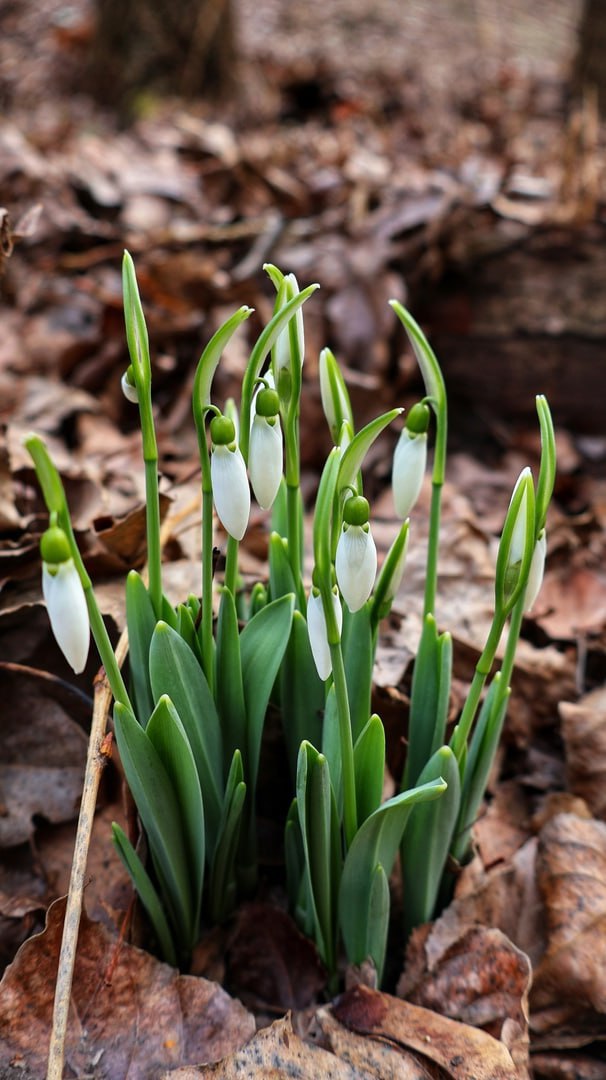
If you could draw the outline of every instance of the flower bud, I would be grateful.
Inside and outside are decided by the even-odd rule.
[[[230,418],[220,415],[214,417],[210,425],[210,431],[213,444],[213,451],[211,459],[211,480],[216,511],[221,522],[228,534],[238,541],[242,539],[246,531],[250,512],[250,492],[244,460],[240,451],[233,441],[235,437],[235,424]]]
[[[352,613],[360,609],[368,600],[375,581],[377,566],[377,556],[376,547],[368,523],[361,525],[344,523],[337,547],[335,565],[337,580],[339,588],[348,607]]]
[[[307,622],[308,634],[312,653],[318,674],[322,681],[328,679],[332,671],[332,664],[325,617],[322,598],[319,592],[314,594],[313,586],[309,595],[307,611]],[[331,591],[331,598],[336,622],[340,634],[342,627],[343,616],[341,604],[338,596],[335,591]]]
[[[80,674],[84,670],[88,654],[90,639],[90,627],[86,599],[80,578],[72,557],[56,562],[43,562],[42,588],[52,630],[58,644],[66,659],[76,674]],[[59,529],[49,529],[45,537],[52,531],[63,532]],[[40,546],[48,551],[49,547],[48,542]]]
[[[276,342],[274,353],[274,373],[277,386],[280,390],[280,372],[291,367],[290,323],[279,335]],[[300,307],[293,317],[295,321],[298,357],[298,363],[302,365],[304,357],[304,331],[302,310]],[[300,292],[296,276],[291,273],[285,276],[284,281],[287,287],[286,301],[296,297]]]
[[[351,405],[346,385],[335,357],[329,349],[325,348],[321,351],[319,359],[319,367],[320,389],[322,406],[330,431],[334,443],[341,445],[340,435],[344,423],[347,423],[352,432],[354,428]]]
[[[126,399],[132,403],[138,403],[138,393],[135,381],[133,368],[131,364],[128,369],[123,373],[121,380],[121,385],[122,391]]]
[[[538,538],[533,552],[525,594],[525,605],[524,609],[525,613],[529,613],[534,605],[538,596],[543,580],[546,556],[546,533],[543,528]]]
[[[427,457],[427,433],[412,434],[406,426],[401,434],[394,453],[392,477],[392,489],[396,512],[401,519],[407,518],[414,506],[420,494],[425,472]]]
[[[270,509],[275,499],[282,479],[283,461],[283,449],[280,423],[277,417],[268,418],[257,412],[252,425],[249,449],[249,474],[253,490],[259,506],[263,509]]]

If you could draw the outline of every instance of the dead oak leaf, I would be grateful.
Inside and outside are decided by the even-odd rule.
[[[591,1010],[601,1014],[606,1013],[606,824],[565,812],[552,818],[541,831],[537,860],[537,881],[545,905],[548,939],[546,952],[537,969],[531,999],[532,1010],[547,1010],[563,1002],[569,1003],[572,1013]]]
[[[219,1060],[247,1041],[254,1032],[254,1019],[240,1003],[230,998],[221,987],[206,980],[181,975],[147,953],[119,941],[117,937],[83,914],[79,935],[66,1046],[66,1066],[75,1076],[89,1075],[110,1080],[148,1080],[170,1067],[194,1062]],[[63,899],[50,906],[45,931],[24,943],[0,984],[0,1070],[26,1061],[31,1076],[43,1078],[46,1072],[55,982],[65,907]]]
[[[559,707],[562,724],[562,735],[564,740],[568,786],[571,791],[584,799],[595,816],[602,820],[606,819],[606,688],[599,688],[586,695],[576,703],[562,702]]]

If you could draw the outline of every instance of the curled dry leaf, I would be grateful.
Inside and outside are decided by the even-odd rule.
[[[431,1064],[421,1062],[416,1054],[408,1052],[404,1048],[391,1046],[378,1039],[368,1038],[364,1035],[357,1034],[349,1030],[336,1020],[331,1009],[325,1008],[318,1011],[314,1025],[324,1043],[328,1044],[333,1053],[342,1061],[350,1065],[354,1071],[353,1075],[357,1078],[375,1077],[379,1080],[435,1080],[435,1070]]]
[[[519,1069],[528,1068],[528,1011],[527,1002],[531,979],[530,960],[500,930],[475,927],[468,930],[428,964],[426,954],[418,952],[415,972],[407,966],[397,990],[410,1001],[456,1020],[478,1027],[505,1043]]]
[[[66,1068],[76,1075],[90,1075],[138,1080],[158,1075],[162,1069],[200,1061],[216,1061],[243,1044],[254,1032],[254,1019],[240,1003],[230,998],[216,983],[181,975],[152,956],[123,942],[83,914],[80,929],[66,1046]],[[27,1064],[31,1077],[45,1077],[55,984],[65,905],[62,899],[49,908],[45,932],[29,939],[22,947],[0,983],[0,1069]]]
[[[540,835],[537,863],[538,885],[544,901],[548,936],[547,950],[536,972],[531,998],[532,1026],[541,1029],[555,1022],[557,1012],[560,1023],[565,1018],[568,1023],[584,1022],[597,1013],[603,1026],[606,1010],[606,824],[567,813],[556,816],[546,824]],[[546,1014],[542,1020],[534,1015],[541,1010]]]
[[[440,1076],[452,1080],[521,1080],[527,1076],[526,1070],[517,1066],[506,1046],[483,1031],[383,993],[359,986],[342,995],[334,1004],[332,1009],[335,1019],[350,1031],[420,1056],[427,1064],[432,1063],[441,1070]]]
[[[562,732],[565,748],[568,785],[571,791],[585,799],[594,815],[601,820],[606,819],[606,688],[601,688],[586,695],[576,703],[562,702],[559,709],[562,722]]]

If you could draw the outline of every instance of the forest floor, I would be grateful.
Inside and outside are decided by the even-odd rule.
[[[271,0],[241,0],[239,95],[215,106],[142,97],[137,120],[125,128],[78,89],[94,24],[85,2],[0,2],[0,685],[0,955],[7,971],[0,987],[0,1076],[44,1077],[62,913],[71,862],[97,659],[75,680],[51,637],[41,599],[38,542],[47,520],[22,438],[32,428],[44,436],[64,479],[79,543],[115,639],[124,627],[124,575],[145,562],[139,429],[119,387],[126,360],[119,270],[125,246],[135,259],[153,350],[154,390],[165,512],[174,522],[165,552],[167,589],[173,600],[198,592],[197,445],[189,407],[193,373],[202,348],[222,320],[244,302],[256,309],[245,330],[227,349],[214,384],[218,400],[236,395],[249,348],[273,312],[273,289],[261,266],[268,261],[322,286],[307,306],[302,435],[304,492],[310,506],[329,441],[317,384],[319,350],[329,344],[344,368],[358,425],[395,404],[409,407],[424,393],[414,360],[387,301],[398,297],[419,317],[441,359],[451,396],[451,452],[445,490],[437,620],[453,636],[455,673],[451,709],[454,721],[490,625],[496,548],[512,485],[524,464],[539,465],[535,393],[548,394],[557,428],[558,478],[548,524],[549,554],[543,592],[524,624],[504,738],[475,835],[478,854],[460,877],[454,903],[389,957],[390,995],[359,987],[328,1005],[316,960],[281,910],[269,883],[225,932],[207,936],[191,980],[132,946],[141,927],[124,924],[132,894],[111,845],[109,821],[123,816],[118,770],[108,766],[93,833],[65,1075],[132,1079],[225,1058],[212,1076],[268,1076],[269,1060],[295,1076],[601,1080],[606,1076],[606,785],[606,480],[606,371],[604,134],[590,102],[576,104],[569,87],[580,1],[433,0],[286,4]],[[421,593],[430,491],[424,489],[412,522],[408,571],[378,647],[374,703],[385,724],[391,774],[400,773],[412,670],[421,624]],[[365,478],[381,558],[398,528],[388,483],[395,433],[372,449]],[[246,581],[264,577],[269,518],[255,510],[243,548]],[[285,1016],[293,1012],[246,1045],[257,1024]]]

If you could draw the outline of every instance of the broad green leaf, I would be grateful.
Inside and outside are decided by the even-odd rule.
[[[147,726],[146,733],[154,746],[170,778],[180,809],[185,844],[187,849],[195,934],[199,924],[205,862],[205,832],[203,802],[199,778],[191,747],[179,716],[169,697],[164,694],[159,700]]]
[[[173,928],[183,949],[191,949],[193,930],[193,914],[189,878],[187,847],[184,840],[181,813],[175,792],[167,771],[147,734],[127,708],[117,702],[114,709],[114,721],[117,744],[126,778],[148,838],[150,851],[165,903],[169,911]]]
[[[211,403],[211,389],[212,381],[222,353],[234,332],[252,313],[253,309],[243,305],[217,330],[203,351],[197,366],[192,394],[192,399],[199,411]]]
[[[347,854],[341,879],[339,897],[339,921],[349,962],[359,964],[371,956],[380,977],[385,956],[370,951],[377,946],[370,926],[371,912],[376,902],[374,881],[378,866],[382,867],[387,879],[390,875],[398,848],[412,808],[418,803],[439,798],[447,788],[443,780],[439,779],[409,791],[403,792],[384,803],[363,823],[356,834]]]
[[[129,646],[130,674],[137,716],[144,727],[154,708],[154,704],[149,675],[149,654],[151,641],[156,624],[156,619],[151,599],[142,578],[135,571],[131,571],[126,578],[126,612]]]
[[[117,823],[113,822],[112,827],[113,841],[118,853],[132,880],[141,902],[146,910],[158,941],[163,959],[172,966],[176,967],[178,963],[172,936],[160,898],[150,878],[134,848],[121,828]]]
[[[329,771],[339,817],[341,818],[343,809],[342,768],[342,753],[337,702],[334,684],[331,684],[326,695],[323,723],[321,730],[321,744],[322,752],[329,764]]]
[[[379,716],[375,714],[367,721],[354,746],[354,760],[357,814],[358,823],[362,824],[380,805],[383,791],[385,768],[385,735],[383,725]]]
[[[294,596],[288,595],[273,601],[253,617],[245,627],[240,636],[240,648],[243,686],[247,717],[247,740],[246,777],[251,797],[255,791],[264,720],[273,685],[277,676],[289,639],[294,606]]]
[[[425,617],[419,648],[415,660],[412,684],[407,757],[401,788],[406,789],[416,784],[423,768],[437,748],[443,743],[447,717],[450,689],[452,657],[452,642],[449,634],[438,635],[434,616],[430,614]]]
[[[156,701],[165,693],[169,696],[175,707],[185,730],[196,762],[204,803],[208,852],[214,851],[223,793],[222,775],[223,771],[221,730],[217,710],[205,677],[192,651],[179,635],[164,622],[159,622],[155,630],[150,651],[150,676],[153,694]]]
[[[402,844],[401,856],[404,896],[404,924],[407,937],[414,927],[434,918],[436,903],[460,807],[460,779],[457,759],[449,747],[444,746],[435,753],[420,774],[419,785],[430,783],[440,776],[447,783],[447,790],[439,801],[415,806],[408,823]]]
[[[216,636],[216,667],[215,694],[223,735],[223,750],[226,768],[236,750],[246,754],[247,750],[247,724],[240,652],[240,636],[235,602],[231,592],[224,588],[221,592],[221,597]]]
[[[314,745],[319,745],[322,737],[322,719],[325,697],[324,683],[319,679],[311,651],[305,618],[299,611],[294,610],[291,631],[280,670],[280,696],[284,736],[293,778],[296,773],[297,754],[301,743],[305,738]]]
[[[268,558],[269,568],[270,593],[272,601],[282,596],[295,593],[295,582],[288,556],[288,545],[286,540],[276,532],[272,532],[270,537]]]

